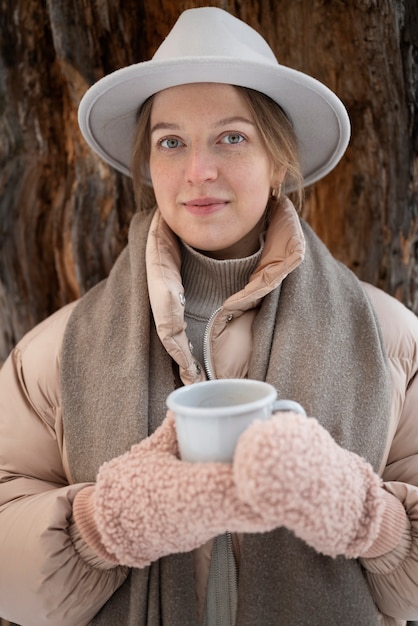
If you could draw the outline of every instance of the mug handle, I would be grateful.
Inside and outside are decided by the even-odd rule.
[[[301,414],[306,417],[306,412],[302,406],[298,402],[291,400],[286,400],[276,400],[273,404],[273,412],[283,412],[290,411]]]

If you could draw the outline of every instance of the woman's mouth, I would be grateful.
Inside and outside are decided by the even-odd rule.
[[[195,198],[190,200],[183,203],[187,211],[195,215],[202,216],[209,215],[223,209],[228,203],[228,201],[222,198],[212,197],[203,197],[201,198]]]

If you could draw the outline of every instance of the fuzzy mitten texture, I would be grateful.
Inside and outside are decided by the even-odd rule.
[[[340,447],[315,418],[307,418],[292,412],[276,414],[267,422],[255,421],[241,436],[238,442],[233,465],[235,479],[239,496],[264,517],[265,521],[287,527],[317,551],[333,557],[340,555],[354,558],[367,552],[378,535],[385,505],[385,493],[381,486],[381,481],[370,465],[357,455]]]
[[[101,544],[105,549],[104,556],[123,565],[142,567],[167,554],[189,551],[200,546],[211,538],[228,530],[235,532],[256,532],[273,529],[272,524],[253,512],[249,505],[239,500],[234,483],[232,465],[220,463],[189,463],[179,460],[174,418],[170,412],[163,423],[154,434],[131,448],[129,452],[102,465],[98,472],[96,485],[88,488],[82,493],[75,508],[75,518],[87,542],[96,533],[87,532],[86,511],[89,507],[82,503],[84,497],[90,497],[90,506]],[[96,541],[95,548],[100,549]]]

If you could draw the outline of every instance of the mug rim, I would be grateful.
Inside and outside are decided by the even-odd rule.
[[[231,417],[238,415],[242,416],[253,411],[259,407],[268,404],[269,400],[272,405],[277,398],[277,391],[269,382],[253,379],[217,379],[204,381],[181,387],[173,391],[167,396],[166,403],[167,407],[175,413],[177,417],[188,417],[192,415],[196,419],[214,419],[224,412],[227,406],[228,412]],[[198,387],[202,388],[216,385],[222,387],[230,384],[237,386],[261,386],[266,389],[266,393],[263,397],[237,404],[210,407],[190,406],[180,403],[179,397],[191,393],[192,387],[195,392]],[[199,409],[199,415],[196,415],[196,409]]]

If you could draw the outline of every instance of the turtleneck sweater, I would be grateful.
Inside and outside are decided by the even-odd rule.
[[[186,332],[193,349],[193,353],[199,363],[204,364],[203,349],[203,339],[206,326],[212,314],[232,295],[244,288],[260,260],[264,243],[261,240],[259,250],[252,255],[244,258],[220,260],[209,257],[197,251],[181,240],[181,251],[182,255],[181,272],[185,295],[185,319],[187,326]]]

